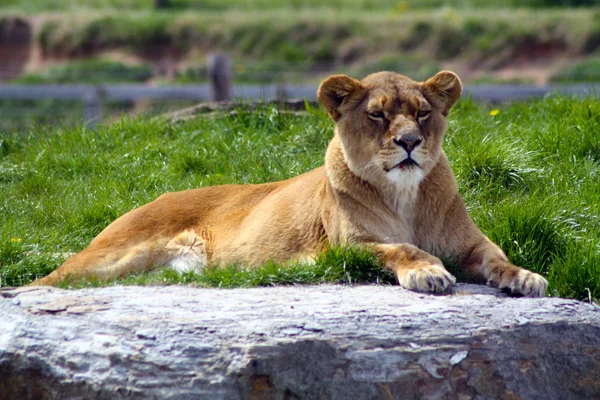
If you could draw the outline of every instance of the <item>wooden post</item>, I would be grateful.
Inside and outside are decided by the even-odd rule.
[[[210,91],[210,101],[225,101],[231,99],[231,61],[228,55],[223,53],[218,53],[210,56],[208,60],[208,75]]]
[[[84,98],[84,122],[89,129],[94,129],[98,123],[101,123],[102,119],[102,89],[98,86],[96,86],[87,91]]]
[[[283,81],[278,81],[276,87],[276,100],[282,102],[286,100],[288,96],[287,95],[285,85]]]

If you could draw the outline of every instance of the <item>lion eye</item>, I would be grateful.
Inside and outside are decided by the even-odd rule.
[[[372,111],[374,112],[369,112],[367,113],[369,118],[373,120],[379,121],[383,121],[385,117],[384,113],[380,111]]]
[[[422,120],[427,119],[430,115],[431,112],[428,110],[420,110],[417,114],[418,119]]]

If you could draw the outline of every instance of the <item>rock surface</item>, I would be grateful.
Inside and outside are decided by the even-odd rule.
[[[424,295],[389,286],[307,286],[225,290],[184,287],[114,287],[70,291],[47,288],[24,288],[0,291],[0,399],[95,399],[142,398],[179,399],[196,398],[219,399],[327,399],[470,398],[541,399],[600,398],[600,309],[595,305],[557,298],[530,299],[508,298],[494,289],[473,285],[457,285],[453,294],[445,296]]]

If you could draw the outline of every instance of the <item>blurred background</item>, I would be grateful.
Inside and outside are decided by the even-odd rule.
[[[544,86],[600,81],[600,0],[411,0],[407,1],[369,0],[0,0],[0,131],[22,130],[37,124],[92,124],[125,114],[154,115],[220,97],[210,86],[210,80],[233,98],[266,98],[305,97],[313,99],[319,81],[331,73],[345,73],[359,78],[379,70],[394,70],[418,80],[429,77],[442,68],[456,71],[470,87],[494,84]]]

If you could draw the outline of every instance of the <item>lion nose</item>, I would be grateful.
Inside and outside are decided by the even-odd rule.
[[[395,143],[403,148],[409,153],[421,143],[422,141],[418,136],[414,135],[406,135],[399,138],[395,138],[393,139],[394,143]]]

